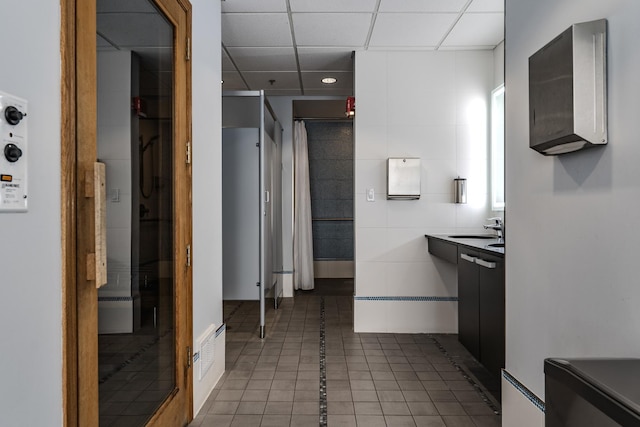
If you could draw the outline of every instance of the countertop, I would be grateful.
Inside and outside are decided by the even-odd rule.
[[[491,238],[474,238],[469,234],[464,234],[436,235],[424,234],[427,239],[431,238],[436,239],[477,250],[501,257],[505,256],[505,247],[493,247],[488,245],[499,243],[503,243],[503,240],[499,239],[493,235],[484,234],[480,234],[477,236],[491,236]],[[464,237],[451,237],[453,236],[466,236]]]

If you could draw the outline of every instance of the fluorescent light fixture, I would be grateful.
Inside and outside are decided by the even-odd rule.
[[[333,77],[326,77],[321,80],[321,82],[324,84],[335,84],[337,81],[337,79]]]

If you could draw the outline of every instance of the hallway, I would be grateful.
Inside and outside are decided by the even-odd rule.
[[[469,357],[458,343],[455,335],[400,334],[359,334],[352,332],[353,315],[352,296],[319,295],[312,293],[297,294],[293,299],[285,299],[278,310],[269,310],[267,318],[267,338],[262,342],[257,335],[257,301],[224,301],[226,331],[226,371],[199,414],[189,426],[194,427],[253,426],[368,426],[402,426],[493,427],[501,425],[498,403],[467,369],[459,369]]]

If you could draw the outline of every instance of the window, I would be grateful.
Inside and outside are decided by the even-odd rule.
[[[505,207],[504,176],[504,168],[505,164],[504,157],[504,148],[505,144],[504,137],[504,118],[505,114],[504,105],[504,96],[505,90],[504,85],[500,85],[499,87],[492,91],[491,104],[491,202],[491,206],[493,211],[503,211]]]

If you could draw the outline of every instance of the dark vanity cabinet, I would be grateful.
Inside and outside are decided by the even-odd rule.
[[[475,263],[475,253],[469,250],[461,249],[458,262],[458,339],[477,360],[480,360],[480,300],[478,267]]]
[[[504,259],[459,246],[458,273],[458,304],[459,340],[470,352],[477,359],[493,374],[500,376],[500,370],[504,367],[504,347],[505,325],[504,302]]]
[[[477,360],[492,374],[499,378],[501,370],[505,365],[505,274],[503,253],[495,253],[491,250],[482,250],[489,242],[479,242],[476,247],[470,244],[458,244],[448,241],[428,236],[429,252],[433,255],[450,262],[457,264],[458,272],[458,339]],[[456,253],[456,259],[452,258],[452,253]]]
[[[501,370],[505,365],[505,280],[504,259],[481,255],[476,262],[478,268],[480,319],[479,317],[480,331],[480,361],[490,372],[500,378]]]

